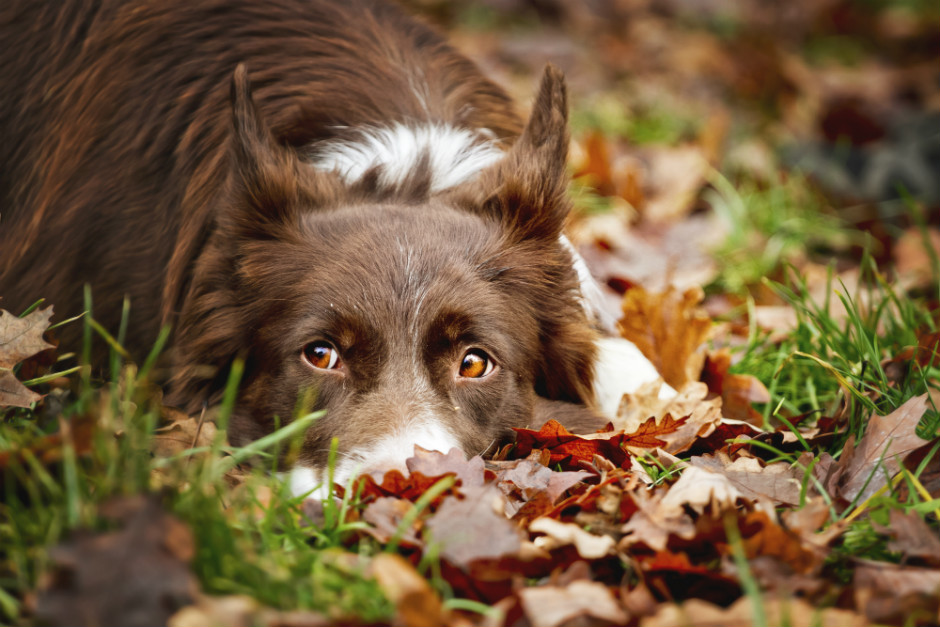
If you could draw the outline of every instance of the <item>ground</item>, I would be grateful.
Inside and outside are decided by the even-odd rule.
[[[576,206],[567,232],[605,288],[610,331],[634,341],[680,395],[662,402],[651,385],[629,396],[607,431],[582,438],[551,422],[539,431],[519,430],[516,443],[489,460],[424,452],[409,461],[410,478],[390,472],[380,485],[368,479],[324,502],[291,498],[261,464],[317,417],[309,416],[243,450],[227,446],[224,430],[232,396],[207,415],[186,416],[164,406],[151,372],[155,361],[124,363],[118,329],[100,329],[91,316],[67,322],[107,336],[114,347],[111,380],[95,380],[80,347],[56,347],[47,304],[0,317],[0,622],[13,624],[246,625],[400,624],[405,625],[676,625],[937,624],[940,620],[940,356],[940,80],[940,8],[926,0],[799,0],[795,2],[482,0],[472,3],[413,0],[407,6],[447,31],[454,43],[523,103],[529,103],[542,65],[550,61],[565,70],[572,99],[571,193]]]

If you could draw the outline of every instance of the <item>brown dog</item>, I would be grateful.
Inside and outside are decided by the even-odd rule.
[[[80,312],[83,284],[91,283],[96,319],[115,329],[126,293],[132,310],[128,347],[138,356],[149,348],[162,324],[174,327],[172,398],[190,411],[217,400],[234,359],[244,359],[245,372],[229,438],[238,445],[259,437],[293,416],[306,389],[327,412],[307,433],[298,464],[313,471],[298,488],[313,487],[333,436],[341,442],[340,480],[364,469],[400,466],[414,446],[479,454],[511,434],[510,429],[558,417],[576,428],[594,423],[592,373],[596,338],[582,304],[572,254],[560,231],[570,208],[566,195],[567,107],[564,80],[558,70],[546,68],[528,124],[523,129],[506,94],[429,28],[380,0],[70,0],[59,2],[8,0],[0,10],[0,172],[0,290],[5,308],[16,310],[43,296],[62,314]],[[63,342],[78,345],[67,326]]]

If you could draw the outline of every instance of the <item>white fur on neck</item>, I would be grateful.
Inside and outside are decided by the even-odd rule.
[[[451,188],[472,178],[485,168],[499,160],[504,154],[497,144],[483,132],[476,132],[443,124],[425,124],[414,126],[396,123],[386,127],[361,128],[354,139],[328,140],[312,147],[312,164],[318,169],[337,172],[348,184],[357,183],[370,169],[381,167],[380,184],[392,188],[405,183],[426,154],[431,172],[431,192],[438,192]]]

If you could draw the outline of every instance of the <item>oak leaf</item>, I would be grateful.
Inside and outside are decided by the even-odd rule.
[[[467,460],[463,452],[456,448],[452,448],[447,454],[437,451],[427,450],[416,444],[414,450],[414,455],[406,460],[406,465],[409,473],[420,473],[427,477],[440,477],[450,474],[455,475],[461,482],[464,487],[479,486],[484,485],[485,472],[483,459],[479,455]]]
[[[618,329],[624,338],[633,342],[654,365],[667,383],[677,389],[691,381],[697,381],[701,372],[705,356],[701,349],[710,335],[712,324],[710,318],[699,306],[704,296],[702,289],[694,287],[681,292],[671,287],[660,293],[650,293],[641,287],[633,287],[625,294],[622,305],[623,316],[618,323]]]
[[[555,420],[549,420],[537,431],[519,428],[512,428],[516,433],[516,446],[515,455],[526,458],[533,449],[544,449],[550,452],[549,465],[553,466],[559,464],[566,469],[579,469],[581,464],[590,464],[596,454],[605,457],[618,467],[623,467],[629,457],[622,447],[624,433],[614,432],[599,433],[587,435],[576,435],[571,433]]]
[[[43,340],[43,334],[48,328],[53,311],[52,306],[42,310],[38,309],[25,316],[20,318],[4,310],[0,310],[0,368],[11,369],[20,362],[44,350],[55,347]]]
[[[863,435],[854,447],[847,445],[839,464],[840,474],[838,494],[849,501],[863,502],[885,485],[899,471],[901,462],[906,455],[927,443],[914,432],[927,409],[927,394],[910,399],[887,416],[873,415],[870,419]]]
[[[602,583],[577,579],[565,586],[544,586],[524,588],[518,592],[524,612],[531,625],[554,627],[564,624],[608,624],[622,625],[627,623],[628,616],[611,591]]]
[[[804,473],[790,464],[783,462],[765,465],[755,458],[739,457],[732,462],[727,455],[719,454],[715,456],[693,456],[690,460],[690,464],[725,476],[739,491],[744,496],[751,499],[768,498],[776,505],[800,506],[801,501],[801,490]]]
[[[530,523],[529,532],[546,534],[535,539],[534,542],[538,547],[549,551],[558,547],[573,544],[581,557],[585,559],[600,559],[612,551],[615,545],[614,539],[607,535],[600,536],[589,533],[576,524],[562,522],[549,518],[538,518]]]
[[[655,417],[651,417],[634,431],[624,435],[624,442],[625,446],[636,448],[654,448],[667,446],[668,442],[660,437],[666,435],[673,434],[688,421],[688,415],[677,420],[667,413],[659,423]]]
[[[720,427],[728,422],[721,417],[721,398],[705,400],[708,392],[706,384],[699,382],[691,382],[682,387],[674,398],[660,399],[658,383],[653,383],[642,386],[636,393],[626,395],[619,414],[614,423],[615,428],[622,429],[627,433],[635,432],[652,417],[656,417],[658,423],[669,424],[671,420],[676,429],[668,433],[663,431],[657,437],[666,442],[661,448],[674,454],[687,450],[700,439],[709,437]],[[756,435],[758,430],[751,428],[752,432]]]
[[[473,562],[480,560],[493,560],[517,554],[522,544],[521,532],[503,514],[503,495],[492,486],[465,489],[463,499],[451,498],[445,499],[435,513],[426,520],[425,527],[431,534],[432,541],[438,543],[440,556],[458,568],[467,570]]]
[[[4,310],[0,310],[0,407],[7,406],[28,408],[42,397],[25,387],[10,371],[19,363],[41,352],[54,347],[43,339],[43,333],[48,329],[53,311],[52,306],[43,310],[37,309],[25,316],[18,317]]]

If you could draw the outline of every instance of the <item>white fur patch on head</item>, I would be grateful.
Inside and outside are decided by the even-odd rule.
[[[418,445],[427,450],[434,450],[446,453],[455,448],[461,450],[460,444],[455,436],[436,420],[423,420],[417,423],[413,422],[391,435],[380,439],[371,446],[350,451],[344,453],[334,469],[334,483],[346,486],[353,478],[364,472],[386,472],[395,468],[406,474],[406,460],[414,455],[414,446]],[[291,493],[295,496],[307,495],[311,498],[326,499],[330,493],[328,469],[319,470],[298,465],[287,472],[277,473],[280,479],[289,483]]]
[[[392,189],[405,182],[425,158],[431,174],[431,192],[443,191],[472,178],[485,168],[499,160],[504,154],[497,144],[482,132],[459,128],[443,124],[427,124],[415,126],[396,123],[388,127],[362,128],[353,138],[327,140],[313,146],[311,152],[311,164],[320,170],[337,172],[348,184],[355,184],[372,168],[380,168],[379,184]]]

